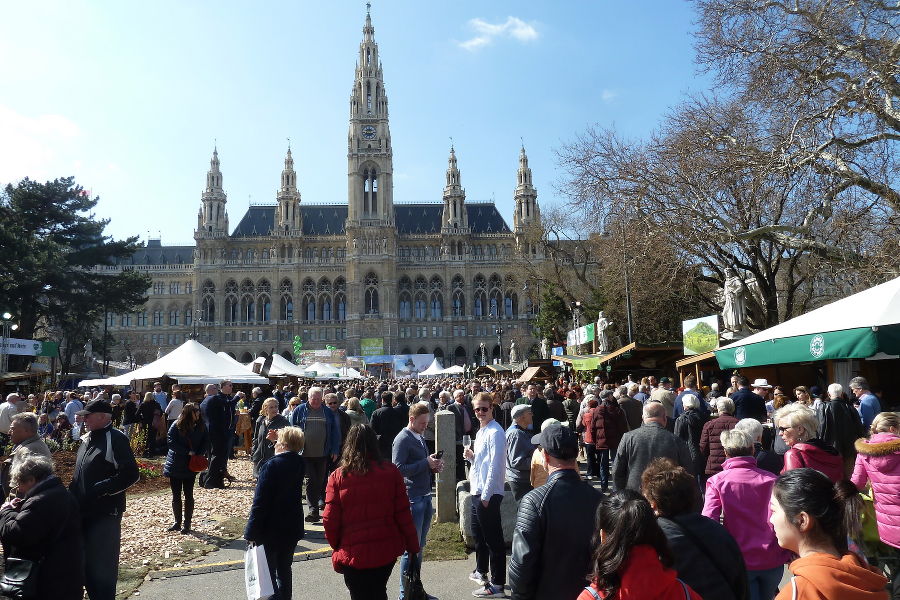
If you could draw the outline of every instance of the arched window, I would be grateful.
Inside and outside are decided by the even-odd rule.
[[[343,293],[337,293],[335,297],[336,319],[341,322],[346,320],[346,301],[345,297]]]
[[[416,294],[415,300],[414,311],[415,319],[420,320],[424,320],[426,317],[426,299],[424,293],[420,292]]]
[[[314,322],[316,318],[316,305],[315,300],[312,296],[308,295],[304,297],[305,316],[305,320],[310,322]]]
[[[464,316],[465,313],[464,309],[465,303],[465,299],[463,294],[461,290],[456,290],[453,294],[452,304],[453,316],[457,317]]]
[[[411,299],[408,291],[401,291],[400,295],[399,304],[399,318],[402,320],[409,320],[412,314]]]
[[[365,278],[364,283],[365,287],[364,296],[364,308],[365,314],[376,315],[379,313],[378,279],[376,275],[370,272]]]
[[[320,318],[324,321],[332,321],[332,304],[330,296],[326,295],[322,295],[319,300],[319,310]]]
[[[209,296],[205,296],[202,301],[201,305],[202,317],[203,322],[211,322],[215,321],[215,301],[213,297]]]
[[[293,303],[291,297],[287,295],[282,296],[280,303],[280,320],[287,321],[293,320]]]
[[[485,311],[486,298],[483,291],[477,291],[475,295],[473,306],[473,312],[474,316],[478,318],[486,316]]]
[[[269,322],[271,319],[271,302],[270,298],[266,295],[259,297],[258,307],[259,313],[256,319],[261,322]]]
[[[431,298],[431,319],[441,319],[443,316],[443,302],[442,295],[438,292],[433,292]]]
[[[251,322],[255,321],[256,315],[256,305],[254,301],[251,297],[244,297],[241,301],[241,320],[244,322]]]

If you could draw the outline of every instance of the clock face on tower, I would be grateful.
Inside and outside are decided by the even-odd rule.
[[[376,136],[376,128],[370,125],[366,125],[368,126],[363,127],[362,132],[363,137],[368,140],[373,140]]]

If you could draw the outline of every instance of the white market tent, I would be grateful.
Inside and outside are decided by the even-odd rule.
[[[279,354],[274,354],[272,364],[268,375],[276,377],[288,375],[299,376],[303,376],[304,372],[304,368],[289,361]],[[257,364],[261,365],[266,361],[266,357],[260,356],[247,366],[252,370],[252,365]]]
[[[424,370],[418,373],[418,376],[437,376],[445,373],[444,369],[440,365],[439,361],[436,357],[431,364]]]
[[[442,374],[450,375],[451,374],[463,374],[465,370],[463,366],[455,365],[443,370]]]
[[[235,383],[254,383],[263,384],[268,383],[268,379],[261,377],[232,359],[224,359],[195,340],[188,340],[176,349],[157,360],[134,371],[113,378],[84,380],[79,383],[79,387],[113,385],[122,386],[129,385],[132,381],[168,377],[184,384],[217,383],[224,379],[228,379]]]
[[[361,373],[357,370],[351,367],[341,367],[340,370],[340,376],[343,378],[350,378],[354,379],[362,377]]]
[[[340,372],[339,368],[329,364],[320,362],[316,362],[304,368],[303,372],[304,376],[325,377],[340,377]]]

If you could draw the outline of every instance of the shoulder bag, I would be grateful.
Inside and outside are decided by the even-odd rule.
[[[40,571],[44,558],[35,561],[11,556],[4,560],[4,572],[0,578],[0,594],[12,600],[38,600],[38,582]],[[60,528],[50,547],[54,546],[62,536],[64,528]]]
[[[205,456],[197,454],[189,455],[188,468],[191,472],[198,473],[204,471],[208,468],[208,460]],[[188,445],[191,451],[193,451],[192,444],[189,436],[186,436],[188,441]]]

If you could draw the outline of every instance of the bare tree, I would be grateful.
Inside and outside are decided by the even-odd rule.
[[[879,198],[895,211],[900,210],[900,192],[897,185],[897,144],[900,139],[900,4],[873,0],[698,0],[699,24],[697,35],[698,60],[702,66],[715,73],[722,88],[733,90],[742,103],[755,104],[757,111],[783,115],[786,121],[775,154],[784,169],[791,171],[807,167],[824,176],[828,186],[821,191],[824,198],[831,198],[853,187]]]

